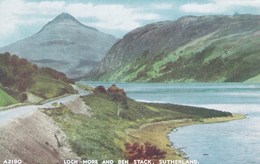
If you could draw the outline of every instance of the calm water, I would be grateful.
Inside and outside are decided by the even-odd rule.
[[[201,164],[222,164],[245,163],[260,163],[260,84],[242,84],[238,83],[216,84],[207,84],[203,83],[193,84],[163,84],[157,83],[153,84],[131,83],[117,83],[118,86],[124,88],[128,96],[136,100],[142,101],[163,102],[205,107],[238,113],[247,114],[247,119],[223,123],[198,125],[189,126],[176,129],[171,133],[169,135],[170,141],[172,141],[175,147],[180,149],[187,154],[187,157],[198,160]],[[96,86],[101,84],[105,86],[110,86],[112,83],[104,83],[88,82],[91,86]]]

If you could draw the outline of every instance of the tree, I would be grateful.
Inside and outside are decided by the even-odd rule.
[[[141,144],[137,142],[136,142],[132,144],[128,143],[125,144],[125,151],[124,155],[127,160],[131,163],[135,160],[151,160],[155,163],[158,163],[159,160],[165,158],[166,152],[161,150],[154,145],[153,145],[149,142],[147,142],[143,144]]]
[[[120,88],[119,88],[114,84],[113,84],[108,88],[107,92],[110,94],[114,94],[115,93],[126,96],[126,94],[124,90]]]
[[[28,98],[27,94],[23,93],[19,95],[19,98],[21,102],[25,102]]]
[[[105,88],[105,87],[100,85],[100,86],[95,87],[94,92],[95,93],[99,93],[106,94],[107,92]]]

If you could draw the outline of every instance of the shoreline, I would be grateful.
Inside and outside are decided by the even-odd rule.
[[[187,159],[186,154],[180,149],[175,148],[173,143],[169,140],[169,135],[173,130],[178,128],[181,127],[200,124],[205,124],[218,123],[232,121],[244,119],[246,118],[246,116],[242,114],[231,114],[234,116],[230,117],[222,117],[210,118],[204,119],[200,121],[194,121],[191,119],[183,119],[164,121],[152,123],[145,124],[141,125],[138,129],[127,129],[126,132],[131,138],[132,141],[144,142],[148,141],[152,143],[162,150],[166,152],[167,154],[165,159],[170,160],[183,160]]]

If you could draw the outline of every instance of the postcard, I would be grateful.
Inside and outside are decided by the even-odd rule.
[[[0,163],[7,164],[209,164],[260,163],[260,11],[260,0],[164,0],[158,1],[130,0],[0,0],[0,154]]]

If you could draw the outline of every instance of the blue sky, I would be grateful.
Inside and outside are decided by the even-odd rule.
[[[182,16],[189,15],[232,15],[235,13],[244,14],[260,14],[260,0],[0,0],[0,47],[24,38],[29,36],[39,31],[42,27],[44,25],[60,13],[65,12],[69,13],[75,17],[84,24],[97,28],[98,30],[112,34],[119,38],[131,30],[149,23],[166,20],[175,20]]]

